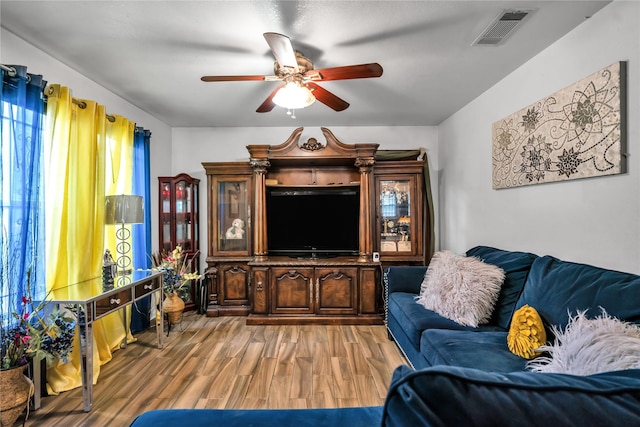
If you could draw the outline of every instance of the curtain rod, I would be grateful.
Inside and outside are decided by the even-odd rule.
[[[11,77],[15,77],[17,74],[17,70],[13,67],[7,66],[3,64],[0,64],[0,68],[6,71],[9,76]],[[28,84],[31,80],[31,76],[28,74],[26,77]]]
[[[8,73],[11,77],[15,77],[16,73],[16,69],[12,67],[7,66],[3,64],[0,64],[0,68],[8,72]]]
[[[15,77],[17,73],[15,68],[2,64],[0,64],[0,68],[8,73],[10,77]],[[77,99],[76,98],[72,98],[72,102],[77,105],[81,108],[83,109],[87,106],[85,102]],[[107,114],[105,114],[108,121],[113,122],[112,123],[116,121],[115,117],[111,115]]]
[[[85,109],[87,106],[87,104],[83,101],[72,97],[72,102],[82,109]],[[105,113],[105,115],[108,121],[112,122],[112,123],[116,121],[115,117],[111,115]]]

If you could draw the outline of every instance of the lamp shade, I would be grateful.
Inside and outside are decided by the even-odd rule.
[[[144,223],[143,197],[134,195],[112,195],[106,197],[105,224],[123,224]]]
[[[293,82],[289,82],[275,94],[272,100],[277,105],[289,109],[299,109],[304,108],[312,104],[316,99],[308,87]]]

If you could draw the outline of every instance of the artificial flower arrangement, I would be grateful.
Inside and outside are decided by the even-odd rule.
[[[21,297],[20,312],[2,313],[2,324],[0,330],[1,361],[0,370],[6,370],[25,365],[31,359],[36,358],[45,359],[50,366],[57,358],[67,363],[71,353],[76,321],[57,308],[45,315],[46,298],[37,304],[32,300],[30,284],[30,270],[27,270],[27,295]]]
[[[189,301],[190,297],[190,290],[187,284],[192,280],[199,280],[202,276],[195,271],[192,271],[192,264],[199,251],[196,252],[190,256],[185,256],[181,246],[177,245],[171,253],[161,252],[163,253],[153,253],[152,260],[155,268],[159,270],[164,270],[165,272],[163,279],[163,292],[168,295],[175,293],[185,302]]]

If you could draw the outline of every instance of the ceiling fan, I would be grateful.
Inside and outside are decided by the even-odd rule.
[[[259,113],[269,112],[277,105],[287,108],[290,115],[293,110],[311,105],[316,99],[336,111],[342,111],[349,107],[349,103],[318,85],[316,82],[379,77],[383,74],[383,69],[378,63],[374,63],[317,69],[313,69],[313,62],[307,58],[300,52],[294,50],[289,37],[278,33],[266,32],[264,36],[276,60],[274,67],[274,75],[202,76],[201,80],[205,82],[252,81],[283,81],[284,85],[277,87],[255,111]]]

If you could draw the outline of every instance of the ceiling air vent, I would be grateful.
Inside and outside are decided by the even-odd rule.
[[[497,45],[503,42],[514,30],[533,10],[503,10],[472,44],[473,45]]]

